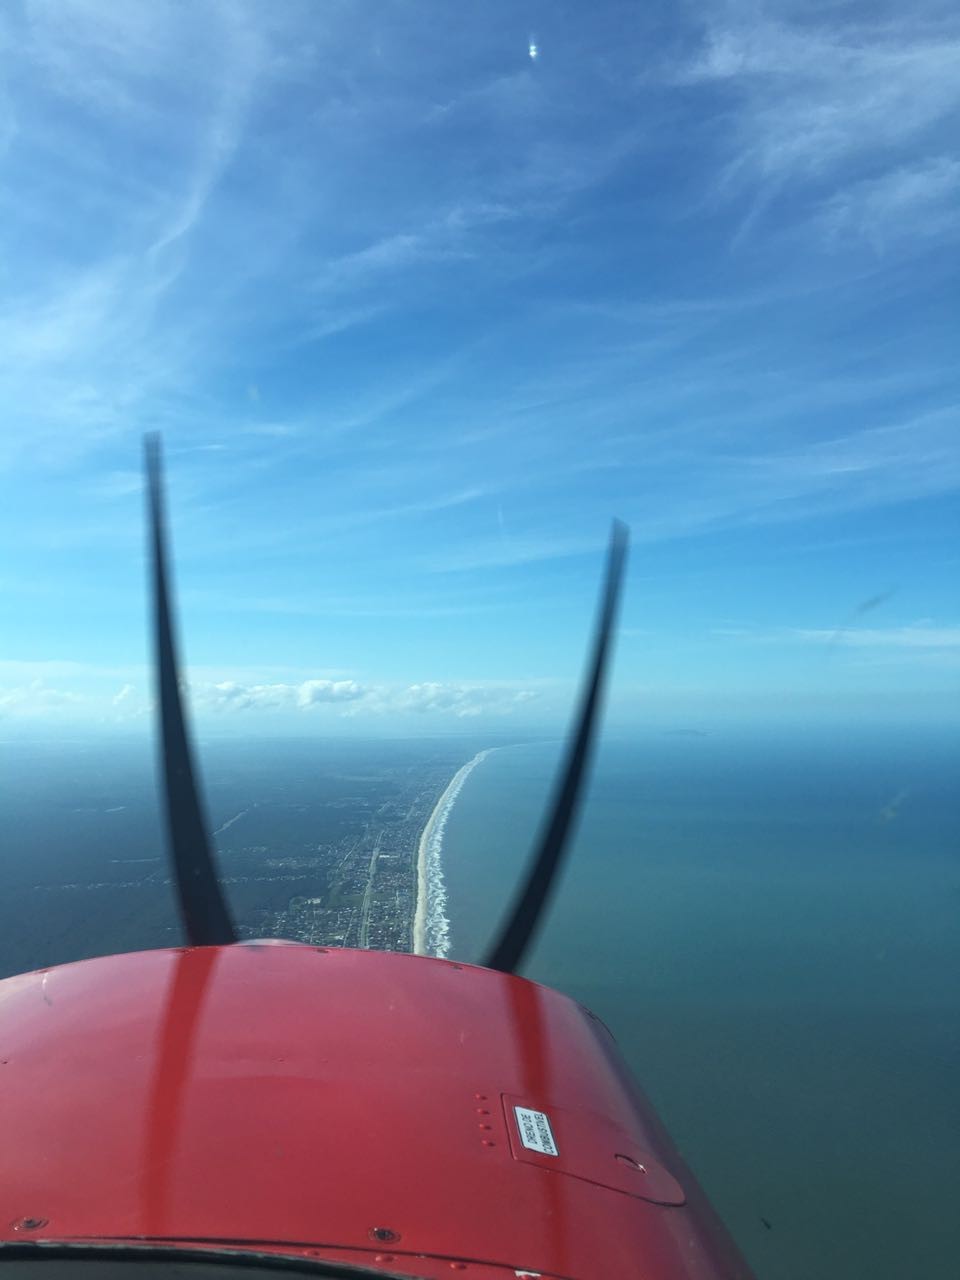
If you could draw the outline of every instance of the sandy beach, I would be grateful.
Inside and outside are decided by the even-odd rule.
[[[428,911],[431,905],[438,906],[441,911],[446,898],[442,886],[442,874],[440,868],[440,858],[444,825],[462,786],[472,770],[496,748],[482,751],[475,756],[456,773],[436,804],[421,834],[418,848],[417,867],[417,902],[414,920],[413,939],[414,954],[434,954],[434,950],[428,950]],[[437,904],[430,903],[431,871],[434,870],[434,891],[439,890],[444,900]]]

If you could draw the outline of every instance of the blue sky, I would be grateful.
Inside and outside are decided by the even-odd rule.
[[[909,720],[953,714],[960,670],[957,582],[960,22],[952,5],[573,3],[142,3],[30,0],[0,12],[0,486],[0,714],[7,729],[147,728],[149,702],[139,436],[164,432],[187,669],[197,718],[207,732],[433,732],[560,722],[581,666],[611,515],[629,522],[634,541],[611,706],[612,723],[696,724],[721,714]]]

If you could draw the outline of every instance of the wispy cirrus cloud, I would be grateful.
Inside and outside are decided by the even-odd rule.
[[[423,568],[433,572],[455,572],[501,568],[571,557],[594,551],[603,546],[603,535],[574,537],[558,532],[551,536],[547,534],[508,534],[502,531],[499,535],[462,543],[457,548],[441,549],[428,553],[423,559]]]
[[[227,10],[208,9],[206,22],[189,32],[172,5],[161,3],[147,9],[96,5],[77,0],[54,6],[41,0],[21,13],[8,10],[0,18],[0,41],[19,49],[8,94],[14,134],[3,163],[7,191],[4,235],[20,246],[7,271],[0,320],[0,392],[11,421],[2,452],[9,464],[28,450],[32,459],[71,457],[149,417],[153,421],[183,401],[200,349],[195,316],[171,325],[160,313],[187,261],[166,253],[196,225],[238,145],[243,126],[240,96],[252,93],[257,79],[257,54]],[[205,88],[189,74],[202,63],[208,68]],[[170,84],[169,67],[179,67],[179,79]]]
[[[960,202],[960,158],[941,155],[891,171],[878,177],[857,181],[825,202],[817,216],[826,238],[839,248],[847,247],[852,240],[866,240],[879,255],[893,245],[906,239],[912,244],[926,239],[953,235],[956,229],[958,206]]]
[[[899,657],[906,662],[939,654],[957,656],[960,651],[960,625],[941,625],[928,621],[918,621],[913,623],[883,627],[866,627],[848,624],[840,627],[793,627],[730,626],[713,628],[710,633],[719,639],[734,643],[770,647],[818,647],[828,649],[840,648],[854,652],[873,651]]]
[[[457,255],[452,246],[444,246],[435,242],[425,233],[399,232],[374,242],[365,247],[331,260],[323,266],[315,286],[321,294],[352,292],[373,285],[379,286],[385,279],[418,263]]]
[[[168,0],[143,8],[67,0],[62,6],[39,0],[22,10],[0,13],[0,47],[17,49],[0,115],[0,134],[9,141],[2,156],[4,245],[9,251],[0,316],[0,392],[10,424],[3,434],[0,464],[70,460],[146,424],[182,436],[225,421],[223,406],[210,401],[204,385],[229,365],[251,327],[267,325],[259,340],[287,348],[292,340],[318,344],[361,325],[383,310],[379,303],[323,305],[311,296],[293,248],[316,212],[316,201],[284,198],[291,156],[282,148],[269,158],[254,140],[262,126],[262,110],[286,79],[303,74],[302,24],[312,17],[298,4],[272,14],[247,4],[214,3],[193,14]],[[312,25],[312,60],[343,36],[346,24],[331,11]],[[286,315],[263,305],[263,282],[272,278],[274,290],[286,285]],[[239,201],[230,183],[254,181],[257,204]]]
[[[805,184],[822,194],[824,185],[834,193],[813,220],[830,235],[858,233],[875,244],[879,237],[900,236],[916,211],[929,210],[950,178],[951,154],[937,158],[943,146],[954,151],[960,86],[955,70],[960,52],[960,24],[934,12],[911,14],[883,7],[861,10],[829,5],[796,18],[777,4],[734,4],[703,12],[705,35],[702,50],[677,73],[681,82],[710,87],[724,95],[731,144],[717,189],[726,193],[751,188],[757,197],[747,227],[783,189]],[[915,152],[921,146],[931,158],[917,166]]]
[[[960,626],[940,626],[924,623],[916,623],[910,625],[882,628],[847,627],[841,630],[818,628],[798,628],[790,631],[791,637],[814,644],[835,644],[854,649],[941,650],[960,650]]]
[[[447,263],[474,258],[482,247],[474,239],[472,233],[516,216],[516,211],[506,205],[480,201],[472,206],[457,204],[433,216],[422,226],[414,230],[399,231],[375,240],[361,248],[331,259],[322,265],[313,285],[320,295],[333,294],[356,295],[369,288],[378,288],[399,274],[428,263]]]
[[[825,489],[831,502],[847,497],[851,506],[870,500],[877,502],[952,490],[960,483],[960,454],[955,446],[960,408],[953,406],[907,419],[803,444],[799,449],[786,448],[766,454],[745,455],[746,471],[753,470],[770,485],[779,485],[783,496],[822,493]]]
[[[10,674],[11,689],[38,679],[128,714],[150,682],[143,669],[137,434],[159,427],[167,438],[172,526],[188,652],[209,660],[238,653],[249,668],[190,670],[225,713],[337,717],[375,705],[376,642],[390,649],[389,676],[462,674],[544,669],[536,634],[558,610],[557,638],[573,648],[572,615],[589,606],[610,515],[625,517],[644,550],[632,565],[671,564],[678,593],[691,566],[725,553],[735,598],[759,589],[736,567],[797,544],[797,524],[810,523],[809,543],[856,535],[876,586],[907,577],[885,561],[899,529],[943,558],[945,496],[960,487],[956,448],[958,381],[948,335],[950,210],[958,192],[956,18],[935,0],[906,15],[886,6],[719,1],[657,14],[618,2],[550,10],[535,62],[505,0],[436,23],[435,5],[383,6],[372,20],[353,5],[213,1],[199,10],[168,0],[137,9],[86,0],[43,1],[0,11],[0,41],[11,56],[0,109],[0,392],[5,483],[0,533],[18,557],[9,654],[63,654],[65,616],[76,621],[77,653],[100,656],[115,673],[89,685],[39,671]],[[362,682],[363,696],[298,707],[300,685],[324,679]],[[454,718],[483,699],[422,680],[417,699]],[[758,214],[739,252],[729,252],[735,225],[751,202]],[[343,672],[291,666],[319,646]],[[822,553],[825,580],[841,558]]]
[[[960,86],[954,73],[960,45],[960,32],[940,23],[886,16],[880,11],[848,17],[838,8],[824,7],[819,18],[790,21],[775,5],[733,4],[717,14],[705,13],[707,33],[703,51],[685,71],[688,81],[728,83],[737,95],[736,136],[740,145],[737,168],[751,168],[763,176],[816,174],[869,151],[888,154],[892,145],[913,140],[922,132],[947,120],[960,104]]]

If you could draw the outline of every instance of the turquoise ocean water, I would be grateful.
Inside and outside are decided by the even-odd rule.
[[[525,972],[582,1000],[609,1023],[632,1067],[760,1276],[768,1280],[899,1280],[960,1274],[960,1160],[960,883],[957,742],[940,732],[854,734],[839,731],[798,736],[727,731],[705,735],[663,734],[607,743],[600,753],[572,858]],[[517,878],[548,793],[559,746],[541,743],[499,749],[472,771],[449,816],[443,846],[452,958],[478,959]]]

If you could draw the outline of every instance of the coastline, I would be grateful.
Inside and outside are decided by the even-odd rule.
[[[417,858],[417,895],[413,929],[413,954],[445,957],[449,949],[448,922],[445,912],[446,894],[443,882],[441,858],[443,834],[447,819],[462,786],[473,769],[498,748],[489,748],[480,752],[458,770],[438,800],[420,836]]]

